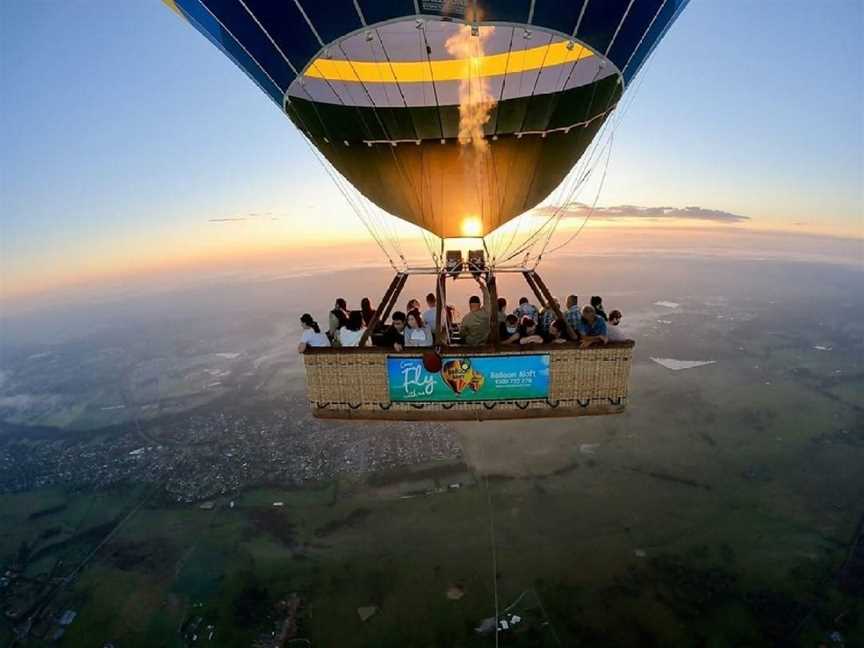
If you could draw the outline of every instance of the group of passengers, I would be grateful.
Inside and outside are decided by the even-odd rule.
[[[557,300],[540,310],[525,297],[520,298],[518,307],[508,313],[507,300],[502,297],[497,300],[499,343],[509,345],[579,343],[580,348],[627,340],[620,327],[622,316],[621,310],[612,310],[607,316],[600,296],[591,297],[590,304],[580,308],[577,295],[567,296],[563,312]],[[409,300],[404,311],[393,311],[390,325],[379,322],[368,298],[363,298],[359,309],[350,310],[345,299],[338,298],[328,316],[328,329],[324,332],[311,315],[306,313],[300,319],[303,330],[298,349],[301,353],[308,347],[357,347],[371,325],[375,327],[366,336],[374,345],[400,351],[407,347],[432,347],[437,340],[437,301],[434,293],[426,295],[426,308],[422,311],[418,299]],[[490,342],[492,323],[489,290],[479,277],[474,277],[482,291],[482,297],[474,295],[469,298],[469,310],[460,320],[458,312],[451,304],[442,309],[447,338],[440,343],[459,343],[469,346],[480,346]]]

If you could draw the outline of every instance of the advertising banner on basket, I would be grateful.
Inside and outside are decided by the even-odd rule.
[[[430,373],[424,367],[422,358],[387,357],[390,400],[394,402],[444,402],[519,400],[547,398],[549,388],[549,354],[544,354],[489,356],[444,356],[440,372]]]

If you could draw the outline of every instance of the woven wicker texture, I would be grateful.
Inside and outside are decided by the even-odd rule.
[[[509,418],[547,416],[568,416],[617,413],[623,411],[627,401],[629,376],[633,350],[632,344],[580,349],[571,346],[524,349],[525,353],[548,353],[550,357],[550,385],[549,398],[544,400],[439,403],[390,403],[386,364],[388,354],[379,349],[354,349],[342,351],[304,353],[309,401],[315,415],[327,417],[413,419],[429,418],[462,419]],[[494,350],[469,351],[471,356],[496,355]],[[415,353],[407,353],[405,357],[420,357]],[[456,349],[444,355],[458,355]]]

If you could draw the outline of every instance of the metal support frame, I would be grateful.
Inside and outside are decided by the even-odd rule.
[[[500,343],[500,335],[498,317],[498,301],[497,284],[495,276],[491,271],[487,276],[487,289],[489,294],[490,306],[490,334],[489,341],[496,346]]]
[[[449,340],[449,327],[447,323],[446,296],[446,272],[438,272],[436,280],[436,331],[434,331],[434,338],[437,345],[446,344]]]
[[[359,342],[359,347],[365,346],[370,337],[377,327],[378,323],[386,321],[407,280],[407,273],[398,272],[385,293],[371,321],[370,321]]]
[[[564,322],[566,331],[570,340],[578,340],[578,335],[562,312],[559,305],[555,300],[548,288],[545,284],[540,276],[535,271],[531,271],[530,274],[537,287],[546,298],[547,302],[547,308],[551,308],[555,313],[557,318]],[[526,272],[525,275],[527,280],[530,273]]]
[[[526,282],[532,290],[541,307],[546,308],[547,306],[546,300],[543,294],[538,287],[534,279],[534,271],[525,270],[522,273]]]
[[[446,345],[449,341],[449,328],[447,322],[447,300],[446,281],[449,277],[454,280],[460,276],[439,268],[417,268],[397,273],[386,291],[376,312],[363,334],[359,343],[360,348],[365,346],[380,321],[385,323],[404,287],[409,275],[434,275],[436,279],[436,312],[437,324],[434,332],[436,346]],[[500,344],[500,336],[498,316],[498,300],[496,274],[500,272],[520,272],[543,308],[551,308],[555,313],[556,317],[564,322],[567,335],[572,340],[578,340],[578,333],[574,330],[542,279],[536,271],[521,267],[486,271],[486,283],[489,294],[490,320],[490,343],[496,346]],[[464,273],[473,274],[466,266]]]

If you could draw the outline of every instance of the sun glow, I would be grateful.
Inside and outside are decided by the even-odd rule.
[[[482,234],[482,223],[478,217],[470,215],[463,218],[461,226],[461,232],[464,237],[480,237]]]

